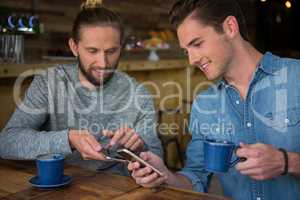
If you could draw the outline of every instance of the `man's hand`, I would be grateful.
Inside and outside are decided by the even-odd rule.
[[[244,157],[248,160],[241,162],[236,165],[236,168],[241,174],[249,176],[256,180],[264,180],[273,178],[279,176],[284,170],[284,155],[279,150],[275,148],[270,145],[258,143],[256,144],[245,144],[241,143],[240,146],[241,148],[238,149],[236,155],[239,157]]]
[[[105,156],[101,153],[100,152],[102,149],[101,145],[99,144],[92,134],[91,134],[86,130],[70,130],[69,133],[69,142],[71,146],[72,147],[77,149],[80,153],[83,158],[83,159],[88,160],[92,159],[95,160],[105,160]]]
[[[144,142],[140,136],[132,129],[126,126],[124,126],[117,130],[118,131],[113,132],[106,130],[105,130],[102,132],[104,136],[111,138],[111,140],[109,144],[109,146],[113,146],[117,144],[125,147],[126,148],[131,150],[134,151],[141,149],[144,147]]]
[[[148,187],[149,188],[158,186],[165,182],[167,179],[167,174],[169,174],[170,173],[166,167],[161,159],[156,155],[151,152],[147,151],[149,152],[142,152],[140,155],[141,158],[146,161],[153,166],[163,173],[165,175],[162,177],[160,176],[149,167],[142,167],[140,163],[138,162],[133,162],[129,163],[128,168],[129,171],[132,171],[132,177],[135,179],[136,183],[144,187]]]

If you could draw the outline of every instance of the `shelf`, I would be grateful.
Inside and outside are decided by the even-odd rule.
[[[187,67],[188,65],[187,61],[182,59],[174,59],[170,60],[161,60],[157,62],[153,62],[145,60],[129,61],[121,61],[118,68],[122,71],[130,72],[149,71],[165,70],[174,69],[183,69]],[[44,69],[55,66],[55,65],[60,64],[68,64],[75,63],[72,61],[52,61],[48,62],[47,60],[47,63],[43,63],[23,64],[0,64],[0,78],[13,78],[17,77],[21,74],[30,70],[37,70]]]

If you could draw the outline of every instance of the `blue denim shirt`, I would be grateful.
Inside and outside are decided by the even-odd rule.
[[[192,139],[189,144],[187,150],[187,160],[186,165],[180,173],[188,178],[193,184],[194,190],[202,192],[207,191],[211,174],[206,171],[203,167],[203,138],[216,139],[222,139],[231,141],[238,145],[240,141],[248,144],[259,143],[270,144],[277,148],[283,148],[290,152],[300,152],[300,60],[283,58],[275,56],[270,53],[266,53],[259,64],[250,84],[249,90],[245,101],[241,98],[237,89],[226,84],[225,80],[221,80],[206,91],[197,96],[193,104],[190,119],[189,127],[192,134]],[[237,200],[267,200],[300,199],[300,178],[292,175],[280,176],[268,180],[260,181],[253,180],[249,176],[241,175],[233,166],[227,173],[221,174],[216,174],[219,178],[223,189],[224,195]],[[234,154],[232,159],[237,158]]]

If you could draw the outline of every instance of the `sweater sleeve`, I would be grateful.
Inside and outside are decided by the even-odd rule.
[[[35,159],[37,155],[48,153],[60,153],[67,154],[71,153],[71,150],[68,139],[68,130],[54,131],[41,131],[40,129],[47,120],[49,109],[49,98],[48,93],[49,93],[47,81],[45,74],[40,75],[36,75],[27,91],[23,100],[20,104],[18,104],[16,109],[0,135],[0,157],[8,159]]]

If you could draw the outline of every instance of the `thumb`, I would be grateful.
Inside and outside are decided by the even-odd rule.
[[[114,135],[112,131],[108,130],[103,130],[102,133],[103,136],[111,138],[112,136],[113,138],[113,134]]]
[[[246,144],[242,142],[239,143],[241,144],[239,144],[241,148],[249,148],[251,146],[248,144]]]

